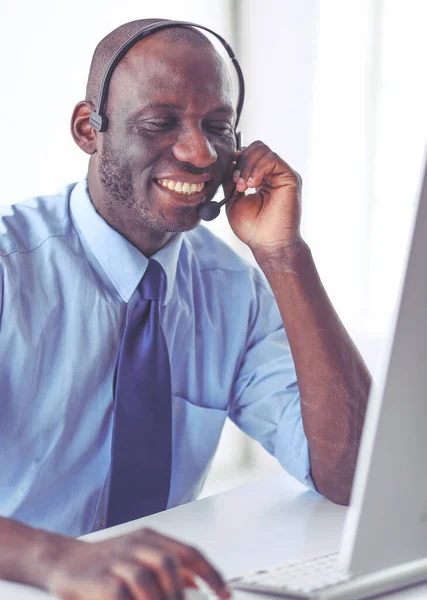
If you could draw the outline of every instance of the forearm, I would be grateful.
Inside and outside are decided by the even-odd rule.
[[[322,285],[309,249],[305,242],[301,241],[287,248],[273,252],[254,253],[255,257],[270,283],[280,311],[289,341],[295,365],[300,393],[303,423],[310,450],[311,474],[318,490],[333,501],[346,505],[349,500],[371,381],[369,373],[359,353],[339,319]]]
[[[0,579],[3,579],[34,586],[44,588],[50,570],[50,566],[54,559],[56,545],[52,542],[59,536],[24,525],[14,520],[0,517]]]

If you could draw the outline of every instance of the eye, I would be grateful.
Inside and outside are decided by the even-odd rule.
[[[175,124],[174,120],[170,119],[151,119],[147,120],[138,122],[137,127],[138,131],[155,132],[159,132],[168,131],[174,128]]]
[[[233,132],[233,128],[231,124],[226,122],[220,121],[219,121],[208,122],[207,127],[212,133],[221,135],[225,135],[229,134]]]

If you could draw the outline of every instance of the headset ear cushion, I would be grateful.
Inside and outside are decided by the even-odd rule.
[[[240,150],[242,146],[242,135],[240,131],[235,131],[236,146],[236,150]]]

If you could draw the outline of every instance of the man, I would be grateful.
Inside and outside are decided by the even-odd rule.
[[[245,431],[260,441],[296,477],[337,503],[348,503],[370,383],[367,369],[334,311],[321,284],[308,247],[300,235],[301,179],[280,157],[259,141],[236,153],[234,126],[236,115],[226,66],[206,38],[196,31],[177,27],[156,33],[134,45],[117,66],[111,81],[107,102],[108,130],[99,134],[88,122],[98,98],[103,73],[115,50],[150,21],[136,21],[120,27],[104,39],[96,49],[89,76],[86,100],[77,104],[72,117],[72,134],[78,146],[90,156],[87,181],[67,187],[62,194],[5,210],[1,224],[0,335],[2,416],[1,437],[7,462],[2,466],[2,484],[0,534],[0,577],[43,587],[65,599],[178,598],[196,576],[203,577],[222,598],[229,597],[221,576],[197,550],[148,530],[91,545],[58,534],[78,535],[104,526],[111,501],[119,394],[128,328],[140,300],[139,284],[155,263],[166,277],[157,310],[170,362],[173,451],[167,507],[196,498],[205,476],[227,414]],[[199,225],[199,205],[211,199],[221,183],[227,193],[236,184],[236,192],[226,210],[235,235],[248,245],[267,280]],[[157,455],[149,446],[140,453]],[[256,193],[245,197],[247,188],[256,188]],[[112,430],[115,397],[115,426]]]

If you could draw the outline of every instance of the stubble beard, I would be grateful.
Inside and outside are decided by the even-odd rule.
[[[164,215],[160,206],[155,215],[148,195],[141,201],[137,196],[130,166],[121,162],[116,153],[112,151],[108,135],[106,134],[99,160],[99,172],[100,180],[107,194],[106,208],[111,220],[119,225],[118,229],[128,228],[137,229],[143,227],[158,233],[167,232],[176,233],[191,230],[199,223],[200,219],[195,220],[194,213],[194,208],[184,206],[175,211],[173,222]]]

